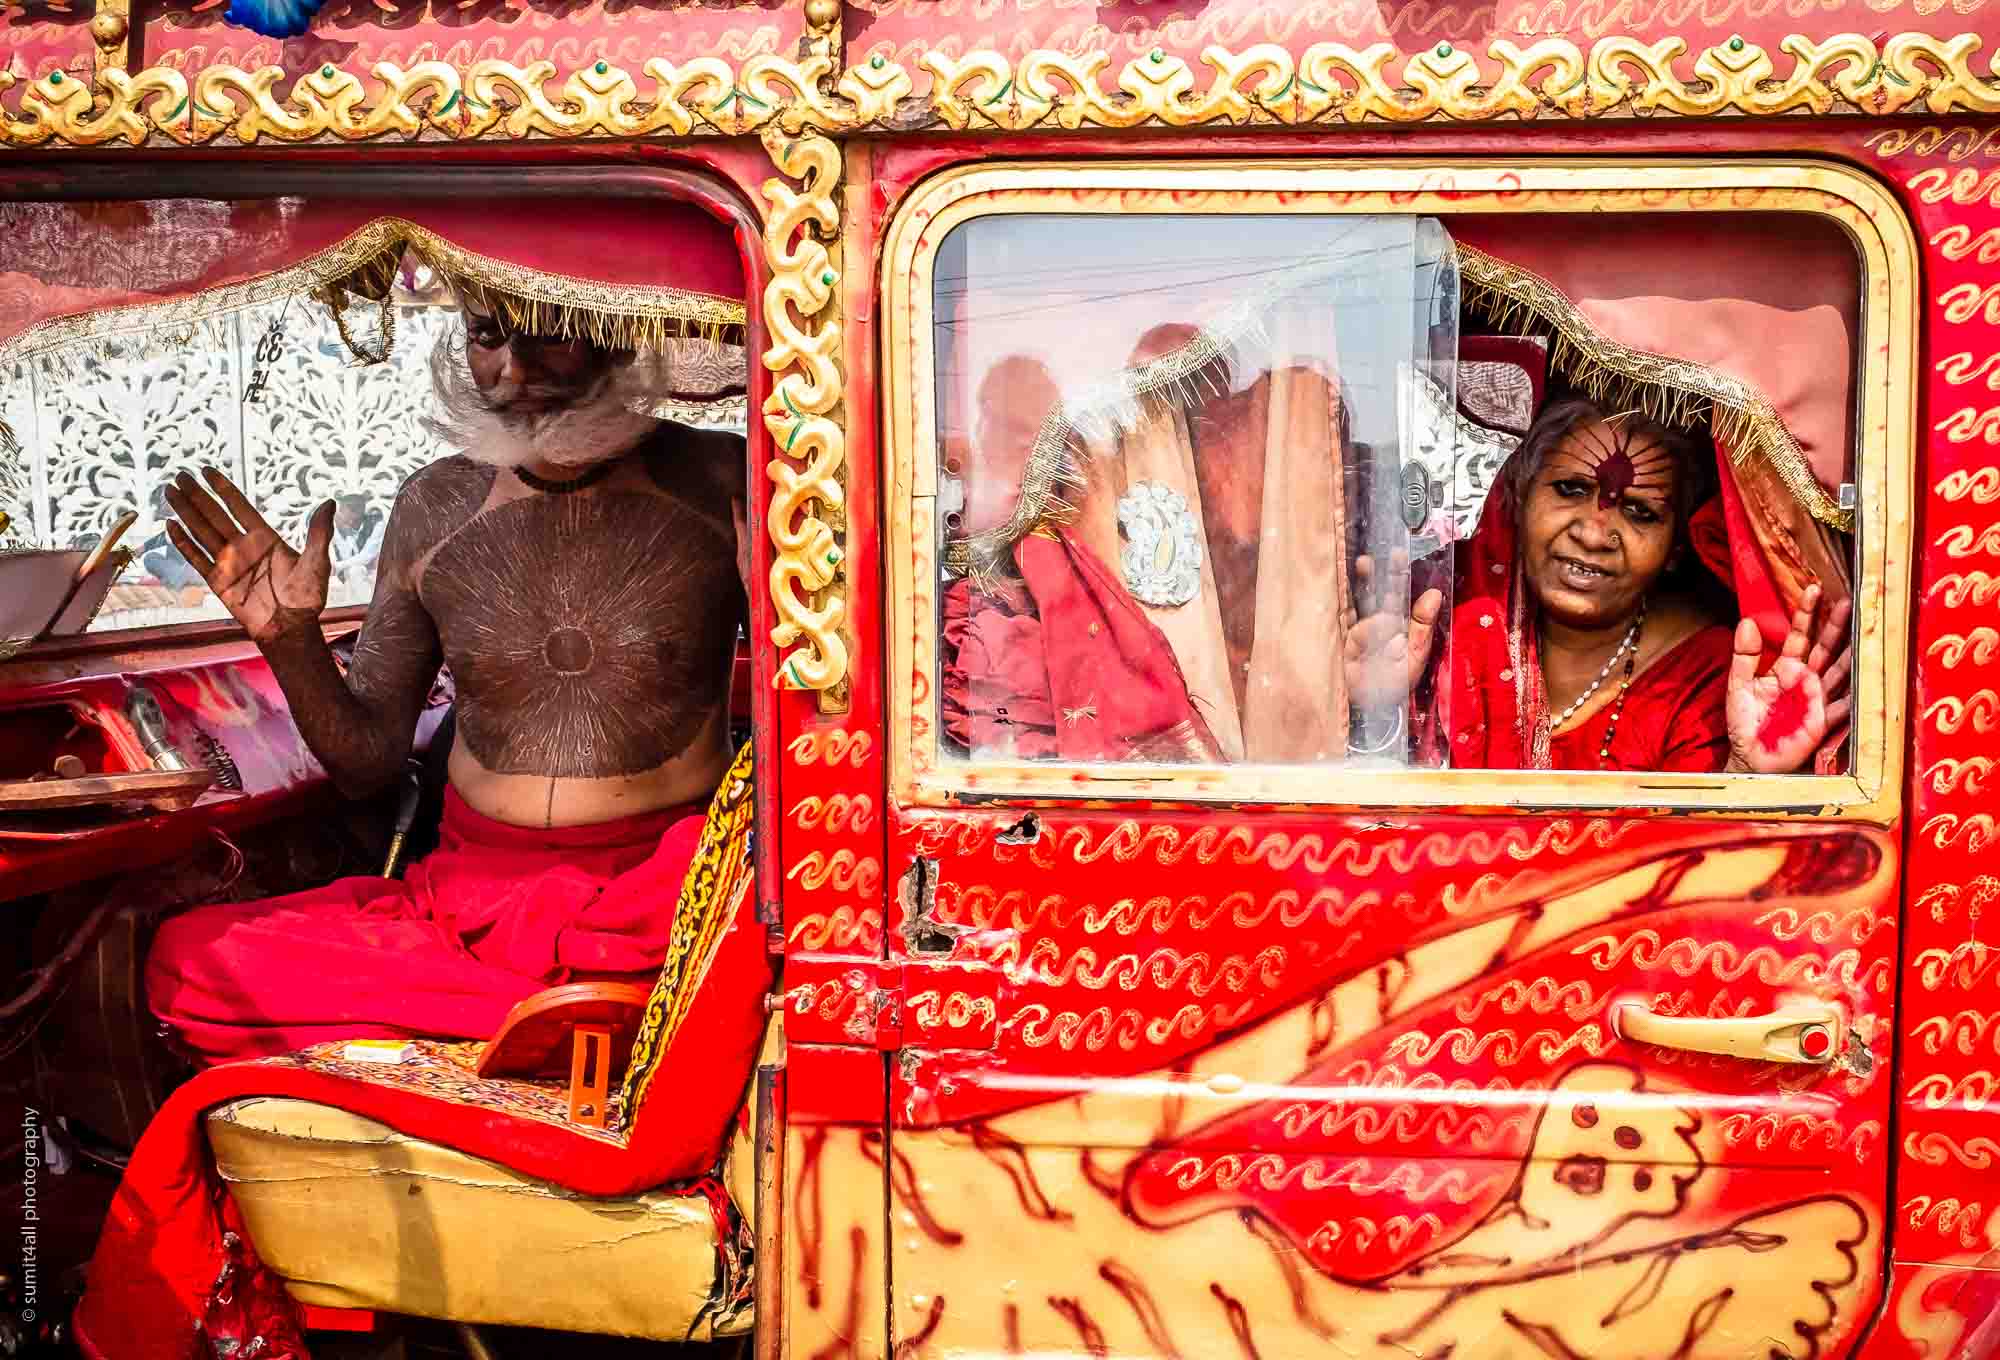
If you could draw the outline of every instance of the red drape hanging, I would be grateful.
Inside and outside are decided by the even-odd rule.
[[[22,244],[0,268],[0,358],[10,359],[80,341],[168,333],[239,307],[330,288],[379,292],[397,263],[410,253],[448,277],[512,299],[537,330],[594,329],[601,338],[616,338],[621,322],[631,335],[740,333],[744,317],[742,262],[730,227],[692,205],[653,199],[564,199],[558,213],[546,199],[286,198],[227,203],[202,200],[155,200],[126,204],[0,203],[0,235]]]

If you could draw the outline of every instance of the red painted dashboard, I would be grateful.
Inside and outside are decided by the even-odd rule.
[[[231,835],[337,799],[328,778],[301,739],[269,666],[250,643],[231,631],[202,628],[126,650],[86,644],[40,650],[9,667],[0,702],[0,781],[48,774],[59,756],[74,756],[91,775],[149,770],[151,763],[125,710],[134,688],[149,690],[163,714],[168,742],[191,763],[212,769],[217,779],[192,806],[170,813],[101,808],[0,817],[0,875],[12,899],[117,871],[128,871],[178,858],[214,834]],[[731,711],[748,713],[750,666],[747,649],[736,658]],[[449,681],[441,681],[419,730],[419,744],[427,742],[450,700]],[[328,623],[327,634],[339,652],[359,626],[350,618]]]

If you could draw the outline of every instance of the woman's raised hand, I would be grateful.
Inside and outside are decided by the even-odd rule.
[[[1756,675],[1762,652],[1762,637],[1753,620],[1746,618],[1738,624],[1727,684],[1726,715],[1731,752],[1727,770],[1740,772],[1785,773],[1796,771],[1813,759],[1828,734],[1847,720],[1852,706],[1848,690],[1853,656],[1847,637],[1851,606],[1846,600],[1830,609],[1814,635],[1814,622],[1823,594],[1816,584],[1807,589],[1776,662],[1765,676]]]
[[[1443,593],[1433,587],[1411,603],[1408,616],[1385,607],[1405,596],[1409,574],[1407,556],[1399,550],[1391,555],[1389,569],[1382,581],[1376,579],[1374,559],[1364,554],[1355,560],[1355,580],[1343,618],[1344,645],[1343,666],[1350,701],[1363,708],[1377,708],[1399,703],[1408,696],[1428,663],[1443,602]]]
[[[277,535],[243,493],[217,469],[203,471],[207,488],[185,471],[175,478],[165,495],[177,518],[166,525],[169,539],[256,643],[266,643],[303,624],[315,623],[327,600],[335,504],[330,500],[318,508],[309,524],[304,552],[295,552]]]

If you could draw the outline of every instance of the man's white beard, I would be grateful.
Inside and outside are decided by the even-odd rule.
[[[560,405],[531,412],[511,412],[504,408],[512,393],[500,389],[484,394],[477,388],[460,349],[447,335],[434,350],[431,362],[436,411],[422,421],[426,429],[475,462],[512,469],[538,461],[570,468],[585,468],[625,454],[662,423],[644,411],[650,397],[659,391],[657,365],[643,356],[630,363],[614,365],[578,397]]]

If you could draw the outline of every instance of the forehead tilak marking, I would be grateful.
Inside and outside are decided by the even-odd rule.
[[[1639,440],[1627,418],[1632,412],[1624,412],[1600,422],[1595,422],[1577,429],[1573,455],[1589,467],[1598,485],[1598,504],[1600,509],[1613,509],[1627,493],[1635,489],[1660,491],[1663,478],[1657,474],[1667,466],[1665,450],[1656,444],[1651,446],[1659,456],[1635,461],[1631,452]]]

